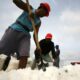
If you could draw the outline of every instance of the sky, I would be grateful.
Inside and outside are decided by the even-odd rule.
[[[39,40],[43,39],[47,33],[51,33],[53,34],[53,38],[52,40],[55,44],[56,45],[58,44],[60,47],[61,52],[61,56],[63,59],[65,55],[65,57],[70,57],[70,56],[74,58],[78,58],[80,61],[80,56],[79,58],[80,52],[80,35],[79,37],[80,33],[80,0],[29,0],[30,4],[35,8],[37,8],[41,2],[47,2],[49,3],[51,7],[51,11],[49,17],[44,17],[42,20],[41,18],[42,22],[41,27],[39,31]],[[0,38],[2,37],[3,33],[4,33],[6,28],[12,24],[22,12],[22,10],[21,10],[16,6],[15,5],[13,2],[13,0],[0,0]],[[31,39],[31,50],[32,52],[31,51],[32,55],[35,48],[35,45],[33,40],[33,36]],[[31,35],[32,37],[32,32]]]

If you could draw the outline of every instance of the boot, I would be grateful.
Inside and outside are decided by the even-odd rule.
[[[21,56],[19,62],[19,64],[18,69],[23,68],[21,69],[26,68],[27,62],[28,57],[26,56]]]
[[[4,72],[7,68],[9,64],[11,57],[8,56],[5,60],[3,65],[2,70],[4,70]]]

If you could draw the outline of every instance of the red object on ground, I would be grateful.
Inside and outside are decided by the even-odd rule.
[[[71,62],[72,65],[79,64],[80,64],[80,62]]]

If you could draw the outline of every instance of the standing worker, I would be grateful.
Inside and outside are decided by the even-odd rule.
[[[56,57],[54,62],[53,65],[59,68],[60,58],[60,52],[59,45],[56,45],[55,48]]]
[[[30,17],[33,18],[33,19],[35,23],[36,33],[38,34],[36,34],[38,38],[38,35],[39,29],[41,25],[41,20],[39,19],[43,17],[47,17],[49,16],[50,8],[49,4],[47,3],[41,3],[39,7],[36,9],[34,9],[31,5],[30,7],[32,11],[30,15],[28,9],[28,4],[24,2],[21,0],[13,0],[13,1],[16,5],[18,7],[23,10],[23,12],[12,25],[8,26],[10,27],[5,31],[5,33],[2,38],[0,42],[0,54],[2,54],[2,53],[8,56],[11,56],[9,55],[15,53],[13,52],[18,52],[20,57],[19,60],[19,64],[18,68],[25,68],[27,64],[28,56],[29,58],[30,46],[30,34],[29,32],[33,31],[32,23],[31,22]],[[36,44],[35,36],[33,33],[35,44]],[[39,51],[41,50],[39,49],[38,49]],[[3,68],[2,68],[2,69],[6,70]]]

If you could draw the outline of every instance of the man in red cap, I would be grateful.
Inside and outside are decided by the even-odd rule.
[[[41,56],[40,54],[38,50],[36,49],[34,53],[35,55],[35,59],[33,63],[31,68],[34,69],[36,66],[37,63],[38,65],[39,63],[38,68],[41,68],[42,66],[40,63],[39,65],[40,59],[42,54],[42,59],[48,62],[54,62],[54,60],[56,57],[55,51],[54,42],[50,41],[52,40],[52,34],[50,33],[48,33],[45,38],[46,39],[43,39],[39,42],[41,50]],[[52,57],[49,56],[50,50],[52,54]],[[48,65],[47,64],[47,66],[48,66]]]
[[[13,1],[16,5],[18,7],[23,10],[22,14],[18,17],[16,21],[11,25],[9,27],[5,32],[5,33],[2,38],[0,42],[0,54],[3,53],[8,56],[9,56],[13,53],[15,53],[13,52],[19,53],[19,64],[18,68],[25,68],[26,66],[29,55],[30,49],[30,32],[34,31],[33,30],[32,24],[30,18],[31,17],[33,18],[35,25],[37,35],[36,33],[37,37],[38,35],[39,29],[41,25],[41,21],[40,18],[49,16],[50,8],[49,4],[47,3],[41,3],[39,7],[36,9],[35,9],[30,5],[31,10],[32,10],[30,14],[29,13],[28,8],[28,4],[24,2],[21,0],[13,0]],[[6,69],[5,65],[9,63],[10,59],[10,57],[7,57],[5,62],[3,63],[5,63],[3,68],[1,69],[5,70]],[[33,34],[35,43],[36,45],[35,37],[34,33]],[[14,12],[15,14],[15,11]]]

